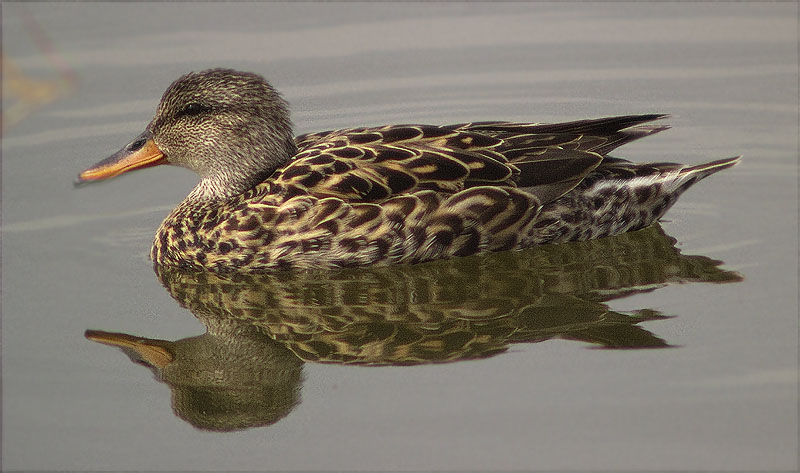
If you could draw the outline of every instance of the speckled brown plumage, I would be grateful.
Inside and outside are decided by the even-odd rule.
[[[218,69],[185,75],[168,88],[146,133],[125,148],[135,152],[149,139],[168,162],[194,169],[201,177],[200,185],[161,223],[150,255],[156,263],[218,271],[359,266],[386,263],[412,263],[484,252],[523,248],[533,245],[605,237],[646,226],[661,217],[683,191],[699,179],[735,164],[738,158],[689,167],[671,163],[639,165],[605,155],[627,142],[664,130],[666,126],[644,125],[664,115],[623,116],[556,124],[485,122],[442,126],[408,125],[345,129],[304,135],[293,140],[286,102],[258,75]]]

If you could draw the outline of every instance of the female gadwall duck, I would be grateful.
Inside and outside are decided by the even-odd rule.
[[[79,174],[78,183],[109,178],[136,169],[163,164],[185,166],[200,175],[200,182],[158,228],[150,256],[156,264],[215,271],[258,271],[291,268],[317,268],[418,262],[484,252],[526,248],[534,245],[598,238],[642,228],[661,218],[683,191],[702,178],[738,163],[739,157],[693,166],[672,163],[638,164],[606,155],[621,145],[669,127],[641,124],[665,117],[658,114],[614,117],[555,124],[483,122],[448,125],[401,125],[343,129],[294,137],[287,103],[260,75],[225,69],[214,69],[184,75],[165,91],[155,115],[143,133],[118,152]]]

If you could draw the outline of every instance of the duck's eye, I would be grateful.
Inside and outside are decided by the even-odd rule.
[[[199,103],[193,102],[188,104],[181,110],[180,115],[189,115],[191,116],[200,114],[209,110],[209,107],[203,105]]]

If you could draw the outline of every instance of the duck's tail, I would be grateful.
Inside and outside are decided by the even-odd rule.
[[[741,161],[742,155],[734,157],[718,160],[703,164],[687,167],[681,170],[680,175],[696,175],[698,180],[720,171],[736,165]]]
[[[558,199],[544,205],[530,238],[537,243],[555,243],[604,237],[642,228],[661,218],[685,190],[700,180],[719,171],[733,166],[741,160],[740,156],[693,166],[685,166],[674,163],[660,163],[639,165],[614,158],[609,159],[605,166],[601,165],[576,188]]]
[[[638,209],[647,217],[633,225],[633,229],[641,228],[661,218],[666,212],[677,200],[680,195],[690,187],[699,181],[717,172],[734,166],[741,160],[741,155],[693,166],[682,166],[672,170],[667,170],[668,166],[649,186],[647,181],[632,183],[631,189],[634,197],[629,204]]]
[[[680,169],[676,176],[672,181],[673,192],[678,195],[697,182],[713,174],[736,165],[740,162],[742,155],[735,157],[713,161],[708,163],[692,166],[684,167]]]

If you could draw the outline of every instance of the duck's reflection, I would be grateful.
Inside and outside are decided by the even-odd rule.
[[[639,326],[639,322],[666,317],[648,308],[627,314],[612,311],[604,302],[630,294],[650,291],[673,282],[730,282],[742,279],[738,274],[718,268],[721,263],[702,256],[683,256],[657,225],[643,230],[603,239],[439,261],[417,265],[258,275],[217,275],[156,267],[157,276],[173,297],[206,325],[207,334],[172,342],[90,330],[85,333],[88,339],[122,348],[133,360],[151,367],[159,379],[171,386],[175,412],[199,428],[227,431],[273,423],[287,414],[299,400],[302,364],[306,361],[366,365],[409,365],[458,361],[492,356],[507,350],[510,344],[559,338],[587,342],[602,348],[662,348],[670,344]]]

